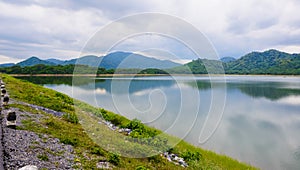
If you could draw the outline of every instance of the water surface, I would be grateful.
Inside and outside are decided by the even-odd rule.
[[[187,77],[179,77],[175,79],[171,77],[140,77],[132,79],[128,77],[110,78],[82,78],[74,84],[72,94],[72,78],[35,77],[23,78],[67,94],[95,106],[107,109],[123,115],[131,119],[138,118],[147,124],[177,136],[195,145],[223,154],[264,169],[300,169],[300,77],[278,76],[229,76],[225,77]],[[217,123],[219,118],[221,118],[220,124],[206,143],[199,143],[199,136],[201,131],[208,137]],[[204,129],[205,119],[209,119],[206,125],[210,128]]]

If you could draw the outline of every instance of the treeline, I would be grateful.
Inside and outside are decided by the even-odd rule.
[[[76,65],[76,69],[75,70],[75,65],[72,64],[68,65],[62,65],[52,66],[48,65],[38,64],[39,65],[22,67],[17,65],[12,67],[0,68],[0,72],[8,74],[96,74],[94,73],[101,74],[113,74],[115,70],[114,69],[110,69],[106,70],[105,68],[97,68],[84,65]]]
[[[76,66],[72,64],[68,65],[60,65],[54,66],[49,65],[37,64],[39,65],[22,67],[17,65],[10,67],[0,68],[0,72],[8,74],[32,74],[30,75],[38,74],[115,74],[113,73],[122,74],[168,74],[167,72],[162,70],[153,68],[143,69],[109,69],[93,67],[85,65],[76,65]]]
[[[272,75],[300,75],[300,58],[293,58],[286,60],[278,60],[274,62],[266,60],[247,60],[243,58],[239,60],[226,63],[222,63],[221,61],[214,60],[198,59],[191,62],[182,66],[177,67],[166,70],[170,73],[183,74],[228,74],[249,75],[253,74]]]
[[[39,74],[209,74],[207,73],[214,74],[258,74],[281,75],[300,75],[300,56],[282,56],[276,53],[272,55],[271,54],[261,55],[265,53],[252,53],[245,56],[238,60],[230,62],[224,63],[220,61],[216,60],[198,59],[184,65],[164,70],[152,68],[144,69],[137,69],[133,68],[127,69],[109,69],[93,67],[85,65],[66,65],[60,65],[54,66],[39,64],[34,66],[30,66],[22,67],[17,65],[10,67],[0,68],[0,72],[8,74],[32,74],[30,75]]]
[[[293,59],[285,60],[280,60],[276,63],[269,61],[258,62],[250,61],[253,64],[246,64],[250,62],[242,59],[236,62],[232,62],[226,63],[224,65],[225,72],[228,74],[260,74],[281,75],[300,75],[300,62],[299,58],[291,58]]]

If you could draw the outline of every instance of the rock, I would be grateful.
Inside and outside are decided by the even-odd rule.
[[[100,162],[99,161],[96,165],[98,169],[110,169],[109,164],[109,162],[103,161]]]
[[[26,166],[25,166],[19,169],[20,170],[38,170],[37,166],[32,165],[28,165]]]

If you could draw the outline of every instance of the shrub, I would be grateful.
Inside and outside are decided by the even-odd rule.
[[[145,128],[143,124],[142,124],[140,120],[136,119],[134,119],[131,121],[130,122],[127,126],[127,128],[134,130],[139,129],[139,130],[143,130]]]
[[[193,152],[188,150],[184,152],[181,154],[182,159],[183,158],[185,159],[183,160],[190,161],[199,161],[201,159],[202,155],[197,151]]]
[[[120,156],[118,154],[112,153],[109,155],[109,157],[108,161],[113,164],[115,165],[119,165],[120,163]]]

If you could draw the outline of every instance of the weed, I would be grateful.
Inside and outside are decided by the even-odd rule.
[[[115,165],[119,165],[120,163],[120,156],[118,154],[112,153],[110,154],[109,155],[108,161],[113,164]]]
[[[43,161],[49,161],[49,159],[47,155],[45,154],[40,154],[36,156],[38,157],[36,158],[38,158]]]

